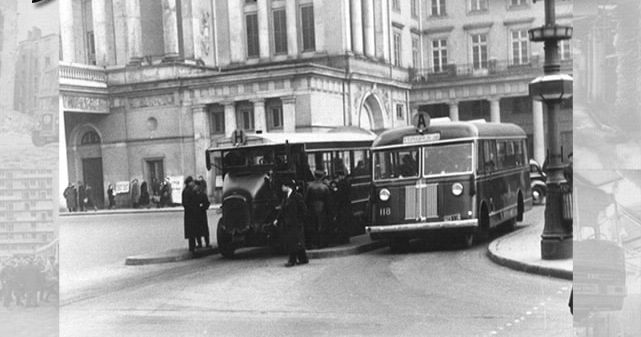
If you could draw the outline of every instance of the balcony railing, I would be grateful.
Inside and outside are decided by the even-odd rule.
[[[450,81],[480,77],[486,78],[491,77],[522,76],[537,76],[543,73],[543,62],[539,57],[530,59],[529,63],[517,64],[511,61],[490,60],[481,66],[472,64],[448,64],[440,68],[410,69],[410,78],[413,83],[433,83],[445,81]],[[572,73],[572,59],[561,61],[561,71],[565,73]]]
[[[99,67],[87,65],[79,64],[66,64],[61,62],[59,65],[59,74],[60,78],[75,80],[80,80],[98,82],[106,82],[107,76],[104,69]]]

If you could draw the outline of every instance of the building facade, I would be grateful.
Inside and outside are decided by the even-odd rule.
[[[52,169],[27,169],[17,166],[13,168],[0,168],[0,257],[11,256],[15,254],[31,255],[57,238],[57,233],[53,219],[54,201],[53,192],[55,188]]]
[[[464,7],[462,1],[440,0],[401,1],[397,0],[225,0],[60,0],[62,59],[60,69],[61,114],[64,118],[69,181],[86,181],[101,191],[108,183],[186,175],[203,175],[214,185],[213,172],[206,172],[204,150],[237,129],[253,132],[322,132],[338,126],[358,126],[376,131],[409,124],[413,110],[424,109],[439,117],[443,111],[439,104],[447,104],[446,115],[460,120],[478,118],[474,109],[483,109],[484,103],[465,103],[486,99],[485,94],[493,94],[498,100],[527,95],[527,83],[543,70],[534,51],[542,48],[526,43],[517,63],[528,71],[513,71],[504,60],[509,60],[507,27],[527,28],[542,23],[543,7],[528,0],[468,0]],[[518,122],[532,122],[531,113],[520,111],[533,106],[529,104],[511,103],[519,109]],[[450,112],[453,102],[458,102],[458,114]],[[491,102],[491,116],[496,117],[496,102]],[[506,14],[514,17],[506,26]],[[480,64],[480,69],[463,66]],[[472,76],[463,76],[468,68]],[[523,42],[519,34],[515,42]]]
[[[0,5],[0,83],[3,83],[0,93],[0,111],[5,111],[13,109],[13,85],[14,77],[15,51],[17,31],[17,3],[14,1],[3,1]]]

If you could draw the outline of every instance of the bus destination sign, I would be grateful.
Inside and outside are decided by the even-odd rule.
[[[431,133],[429,134],[417,135],[407,136],[403,137],[403,144],[425,143],[434,142],[440,140],[440,133]]]

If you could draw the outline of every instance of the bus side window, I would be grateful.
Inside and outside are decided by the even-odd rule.
[[[369,152],[365,150],[355,150],[354,153],[354,157],[353,164],[355,164],[352,172],[354,176],[363,176],[371,174],[369,168],[370,159],[368,156]]]
[[[503,169],[501,168],[506,168],[508,167],[506,157],[507,157],[506,146],[506,142],[504,141],[498,141],[496,146],[497,150],[497,158],[498,168]]]
[[[515,154],[514,141],[507,141],[506,143],[505,141],[506,151],[506,168],[513,168],[517,166],[517,162]]]
[[[514,151],[515,164],[517,167],[521,167],[525,164],[523,150],[522,141],[518,140],[520,141],[513,141]]]
[[[485,159],[484,168],[486,173],[492,172],[497,169],[496,152],[496,141],[492,140],[485,140],[484,143],[484,161]]]

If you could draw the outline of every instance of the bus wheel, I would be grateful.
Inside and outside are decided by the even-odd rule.
[[[219,221],[217,229],[217,238],[218,248],[221,255],[225,258],[232,258],[234,254],[235,249],[232,242],[232,236],[222,230],[222,217]]]
[[[524,205],[523,196],[521,192],[520,191],[518,195],[517,214],[516,221],[520,222],[523,221],[524,209]]]
[[[389,242],[390,249],[392,253],[405,253],[408,251],[409,247],[409,239],[405,238],[391,238]]]
[[[475,232],[475,236],[478,242],[486,241],[489,237],[489,227],[490,229],[489,222],[490,224],[488,209],[487,211],[487,206],[483,205],[481,209],[479,220],[479,226]]]

